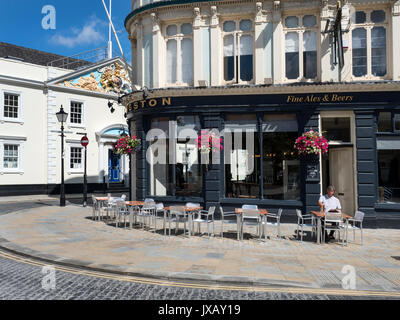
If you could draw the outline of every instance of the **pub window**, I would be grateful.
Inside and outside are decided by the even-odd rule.
[[[150,172],[150,195],[155,196],[200,196],[202,191],[202,166],[200,163],[200,153],[197,146],[196,138],[200,134],[201,130],[200,118],[196,115],[187,115],[174,118],[153,118],[151,121],[151,129],[157,129],[157,137],[152,135],[148,157]],[[175,131],[174,135],[176,139],[170,139],[171,134],[170,129]],[[187,132],[192,130],[195,136],[186,136]],[[174,121],[175,125],[170,126],[170,121]],[[170,143],[174,143],[173,148],[170,148]],[[171,151],[176,153],[171,155]],[[172,163],[175,158],[175,164]]]
[[[399,114],[395,114],[394,117],[394,127],[395,131],[400,131],[400,112]]]
[[[352,72],[354,77],[384,77],[387,73],[387,54],[386,50],[387,42],[387,15],[385,10],[374,10],[368,11],[356,11],[353,20],[354,21],[351,32],[352,40]]]
[[[351,132],[350,117],[323,117],[321,120],[322,129],[322,133],[329,142],[338,142],[351,143]]]
[[[224,148],[225,178],[225,185],[226,197],[231,198],[260,198],[260,149],[256,115],[227,115],[225,123]]]
[[[378,132],[392,132],[392,113],[390,112],[379,112],[378,119]]]
[[[400,129],[400,113],[384,111],[385,112],[379,112],[378,117],[377,151],[378,163],[378,177],[379,185],[378,190],[379,198],[379,202],[390,203],[400,203],[400,138],[397,133]],[[378,133],[386,133],[380,135]]]
[[[300,17],[296,16],[289,16],[284,19],[285,45],[285,75],[287,80],[316,79],[318,75],[317,44],[317,28],[318,28],[316,16],[314,15],[305,15]]]
[[[163,196],[172,195],[173,189],[173,184],[172,173],[173,169],[171,164],[169,164],[169,117],[164,117],[162,118],[153,118],[151,121],[150,129],[157,129],[161,132],[155,136],[150,142],[149,154],[150,182],[150,195],[155,196]],[[155,159],[160,157],[163,151],[165,154],[163,159],[166,161],[156,161]],[[154,149],[156,143],[162,148]]]
[[[392,112],[384,111],[378,113],[378,133],[398,133],[400,130],[400,112]]]
[[[4,118],[8,118],[17,119],[19,118],[19,111],[20,97],[18,94],[4,93],[4,107],[3,114]]]
[[[83,124],[83,103],[79,102],[71,101],[70,112],[70,124],[80,125]]]
[[[252,81],[253,77],[253,25],[252,21],[248,19],[237,21],[225,21],[223,24],[223,44],[224,48],[223,52],[224,62],[224,81],[227,83],[239,83]]]
[[[288,200],[300,200],[300,162],[299,157],[293,146],[294,142],[298,136],[298,128],[296,114],[270,114],[264,116],[262,127],[263,143],[263,195],[265,199]]]
[[[391,139],[382,137],[377,139],[378,157],[379,198],[379,202],[391,203],[389,202],[400,203],[400,140],[398,137]]]
[[[167,25],[165,34],[167,54],[166,57],[167,62],[166,79],[167,84],[174,85],[180,85],[184,84],[189,85],[193,84],[193,45],[192,34],[193,32],[191,23],[185,23],[181,24]]]

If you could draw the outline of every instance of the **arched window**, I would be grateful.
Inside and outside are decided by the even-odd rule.
[[[172,24],[167,26],[165,31],[166,47],[167,54],[166,55],[166,81],[167,85],[193,85],[193,50],[192,27],[192,23],[184,23],[182,24]]]
[[[318,26],[316,16],[314,15],[305,15],[303,16],[287,16],[284,20],[285,44],[285,76],[287,80],[317,79],[318,75],[318,63],[317,54],[318,50],[317,46],[318,42],[317,31]]]
[[[383,10],[373,10],[369,11],[356,11],[352,18],[353,26],[351,33],[352,39],[352,73],[355,78],[384,77],[387,73],[387,54],[386,50],[387,42],[387,13]]]
[[[224,62],[224,81],[227,83],[234,83],[249,82],[253,80],[253,25],[252,21],[248,19],[234,21],[232,20],[223,22],[223,44],[224,48],[223,52]]]

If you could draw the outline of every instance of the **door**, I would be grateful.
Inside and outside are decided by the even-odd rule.
[[[109,182],[120,182],[120,155],[115,154],[112,150],[109,150],[108,165],[109,170],[108,174],[108,178]]]
[[[330,180],[331,184],[335,187],[336,191],[335,195],[340,201],[342,207],[342,211],[345,213],[353,216],[355,208],[354,201],[354,180],[353,157],[353,147],[341,147],[339,148],[331,148],[329,151],[329,172]]]

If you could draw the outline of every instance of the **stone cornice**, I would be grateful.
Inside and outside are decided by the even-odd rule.
[[[156,89],[149,93],[147,99],[170,97],[201,96],[233,95],[286,94],[322,93],[343,92],[399,91],[400,91],[400,82],[395,82],[369,83],[338,83],[316,84],[283,85],[279,86],[267,86],[263,85],[257,86],[239,86],[219,87],[197,88],[178,88]],[[121,98],[123,106],[127,106],[130,103],[143,100],[143,91],[139,91],[124,96]]]

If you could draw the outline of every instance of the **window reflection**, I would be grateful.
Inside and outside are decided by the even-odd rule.
[[[293,145],[298,135],[298,129],[296,115],[291,114],[287,115],[265,115],[262,127],[263,135],[263,191],[265,199],[292,200],[300,200],[300,163],[298,154],[294,150]]]
[[[400,203],[400,149],[396,150],[378,150],[379,179],[379,196],[380,202],[391,202]],[[400,146],[400,141],[396,141],[395,145],[399,148]]]
[[[177,137],[178,137],[176,145],[176,167],[175,171],[176,183],[176,195],[183,196],[200,196],[202,189],[202,173],[200,161],[200,155],[197,147],[196,138],[194,137],[188,137],[180,130],[187,129],[192,129],[200,135],[201,127],[199,116],[177,116]]]
[[[225,159],[225,168],[226,196],[229,198],[260,198],[260,161],[259,142],[257,130],[257,120],[255,115],[227,115],[225,123],[224,151]]]

